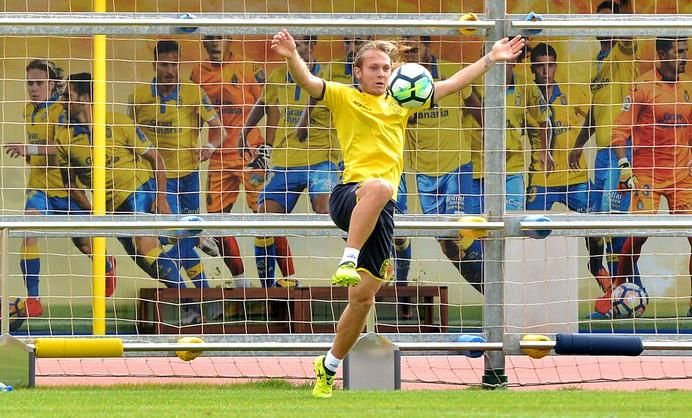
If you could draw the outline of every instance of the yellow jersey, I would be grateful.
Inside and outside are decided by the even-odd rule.
[[[607,53],[599,52],[597,59],[593,64],[590,88],[592,95],[592,109],[595,126],[596,144],[599,149],[610,146],[611,132],[616,118],[620,112],[625,98],[629,93],[633,82],[638,78],[639,74],[636,52],[637,48],[635,41],[617,41]]]
[[[520,174],[524,172],[524,156],[523,135],[534,136],[537,128],[548,121],[548,113],[545,101],[536,84],[531,81],[524,84],[516,84],[508,86],[506,92],[506,173],[511,174]]]
[[[155,144],[166,165],[168,178],[179,178],[199,170],[199,134],[204,122],[208,122],[218,117],[207,95],[198,85],[186,84],[179,84],[169,96],[161,96],[156,87],[156,79],[150,83],[141,85],[136,88],[130,97],[130,115],[148,138]]]
[[[469,138],[463,135],[462,129],[463,105],[464,99],[470,97],[471,89],[467,87],[438,101],[435,107],[419,110],[409,120],[407,132],[407,146],[410,150],[412,167],[417,173],[433,176],[438,176],[449,173],[470,162],[471,154]],[[434,81],[444,80],[452,76],[459,70],[460,66],[456,64],[439,61],[434,56],[429,69]]]
[[[272,166],[277,167],[298,167],[314,165],[326,161],[336,162],[339,158],[336,141],[332,144],[331,125],[331,115],[329,111],[324,105],[318,104],[311,111],[309,124],[308,137],[303,143],[297,139],[296,128],[302,114],[309,102],[309,94],[295,84],[289,74],[286,67],[282,66],[271,73],[268,78],[264,93],[264,100],[266,105],[278,107],[281,115],[273,146],[272,157]],[[314,75],[321,78],[326,78],[321,64],[315,64],[310,72]]]
[[[124,114],[116,113],[107,113],[106,138],[106,210],[113,213],[129,196],[152,177],[151,167],[147,162],[142,160],[141,156],[154,146],[141,130],[135,126],[134,122]],[[71,168],[75,170],[80,181],[87,187],[91,187],[93,151],[91,132],[87,125],[63,124],[56,134],[56,143],[57,157],[61,166]]]
[[[575,143],[587,117],[590,103],[588,95],[578,86],[564,86],[562,90],[557,83],[552,90],[551,97],[546,100],[548,104],[551,129],[550,147],[555,165],[555,169],[547,174],[542,167],[532,167],[532,173],[530,181],[530,186],[554,187],[571,185],[588,182],[588,176],[585,157],[583,152],[580,161],[580,170],[570,170],[568,160],[570,151],[574,148]],[[534,151],[532,166],[536,164],[536,156]],[[533,149],[538,148],[538,144],[533,143]]]
[[[26,131],[26,140],[28,144],[37,145],[54,144],[55,133],[64,107],[54,99],[53,100],[37,104],[33,103],[27,104],[24,111],[24,116]],[[48,197],[67,197],[68,192],[65,188],[59,167],[55,156],[37,155],[30,155],[29,159],[30,171],[26,189],[40,190],[45,191]]]
[[[388,182],[393,187],[395,199],[403,168],[403,155],[405,132],[408,119],[417,109],[410,109],[402,107],[391,97],[387,94],[376,96],[362,92],[356,88],[334,82],[326,81],[323,94],[322,101],[331,111],[345,163],[343,178],[344,183],[360,182],[372,178],[378,178]],[[421,107],[431,105],[429,101]]]
[[[357,84],[354,73],[353,68],[353,64],[350,62],[333,62],[328,65],[325,65],[325,70],[324,72],[326,76],[325,79],[343,84],[349,85],[353,85]]]

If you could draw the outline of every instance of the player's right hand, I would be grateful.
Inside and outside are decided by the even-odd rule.
[[[273,36],[272,42],[271,49],[278,54],[284,58],[288,58],[293,55],[296,50],[296,45],[293,37],[289,33],[287,29],[283,29]]]
[[[249,163],[247,167],[257,169],[265,170],[269,168],[269,163],[271,159],[271,155],[272,147],[265,144],[261,144],[255,151],[255,156],[253,160]]]
[[[634,174],[630,163],[625,159],[621,159],[618,164],[619,170],[619,181],[622,188],[633,189],[638,185],[638,179]]]
[[[24,157],[28,155],[27,146],[24,144],[11,143],[5,145],[5,151],[9,156],[13,158],[20,157]]]

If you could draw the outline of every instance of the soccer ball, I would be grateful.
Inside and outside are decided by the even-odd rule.
[[[395,69],[391,75],[388,82],[388,90],[390,94],[402,107],[409,108],[419,108],[426,103],[433,93],[434,84],[432,76],[428,70],[419,64],[413,63],[406,63]]]
[[[646,290],[636,284],[627,282],[620,285],[615,288],[612,293],[612,298],[613,316],[617,318],[625,318],[638,317],[642,316],[649,301],[649,297]]]

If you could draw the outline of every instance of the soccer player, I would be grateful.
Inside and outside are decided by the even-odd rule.
[[[620,183],[633,192],[630,210],[638,213],[653,214],[658,211],[661,197],[666,199],[669,212],[673,214],[692,214],[692,176],[690,172],[692,165],[692,154],[690,150],[692,143],[692,81],[684,74],[688,57],[688,38],[666,38],[658,37],[655,47],[658,59],[656,68],[637,79],[630,95],[626,97],[612,132],[612,147],[618,161]],[[629,237],[623,247],[623,254],[620,259],[617,280],[612,284],[616,286],[636,273],[634,268],[647,237]],[[631,138],[633,154],[631,164],[626,151],[627,141]],[[692,257],[689,263],[689,274],[692,279]],[[692,316],[692,299],[688,316]],[[687,239],[692,246],[692,236]]]
[[[168,201],[173,214],[196,214],[200,212],[200,162],[208,160],[211,156],[226,140],[227,134],[219,118],[204,91],[197,85],[179,83],[179,46],[176,41],[162,40],[157,42],[154,52],[154,68],[157,76],[150,82],[136,87],[130,98],[131,108],[131,115],[137,125],[155,145],[166,163]],[[218,255],[218,250],[213,241],[206,234],[199,237],[191,237],[180,239],[176,242],[170,255],[180,260],[181,265],[195,285],[201,288],[208,287],[201,260],[195,250],[197,246],[211,255]],[[200,148],[199,143],[200,130],[206,121],[211,130],[209,142]]]
[[[466,213],[465,202],[472,189],[472,165],[469,138],[464,136],[462,130],[462,109],[466,99],[471,97],[472,89],[468,86],[460,91],[437,101],[435,108],[418,110],[409,120],[406,138],[409,145],[413,168],[415,172],[420,204],[424,214],[444,215]],[[465,247],[460,247],[456,239],[438,238],[442,251],[466,280],[482,294],[481,259],[480,241],[464,240]],[[429,36],[405,37],[403,41],[408,48],[404,51],[405,61],[419,63],[429,70],[435,82],[451,78],[458,70],[458,65],[442,61],[432,53]],[[467,252],[473,243],[477,246]],[[472,255],[474,259],[466,259],[467,255]]]
[[[256,104],[246,128],[251,128],[266,113],[268,129],[266,137],[267,145],[272,147],[271,158],[271,170],[260,196],[260,213],[289,213],[293,211],[301,192],[307,189],[313,211],[317,213],[328,213],[329,194],[337,182],[339,156],[331,128],[331,115],[325,107],[315,103],[304,90],[295,84],[285,67],[280,67],[269,75],[262,99]],[[264,287],[280,286],[285,287],[297,286],[297,281],[290,275],[274,282],[274,265],[271,255],[272,250],[270,241],[266,252],[260,252],[258,259],[258,272],[265,272],[259,276]],[[315,60],[314,51],[317,41],[315,37],[307,36],[295,42],[298,52],[303,60],[307,63],[311,73],[321,78],[327,78],[326,68]],[[261,258],[265,254],[269,254],[265,259]]]
[[[52,62],[43,58],[30,61],[26,67],[27,91],[30,101],[25,107],[24,114],[27,138],[27,143],[10,143],[5,145],[5,152],[12,157],[23,157],[31,167],[26,189],[25,215],[63,215],[84,213],[69,196],[56,162],[55,151],[55,133],[63,108],[61,99],[64,88],[63,70]],[[42,315],[43,309],[39,299],[40,265],[40,256],[37,237],[25,237],[20,250],[20,265],[27,291],[27,298],[13,314],[22,317],[34,317]],[[115,267],[115,259],[108,255],[106,270],[106,296],[112,296],[116,286]],[[76,236],[72,241],[81,252],[88,256],[92,254],[91,239]],[[21,325],[20,321],[14,323],[13,327]]]
[[[397,46],[387,41],[375,41],[365,44],[354,59],[354,71],[359,89],[337,83],[325,81],[311,73],[297,52],[295,42],[286,29],[274,35],[271,48],[286,59],[292,79],[312,97],[321,101],[331,110],[344,158],[345,168],[342,184],[337,185],[330,196],[330,214],[336,225],[348,232],[345,251],[341,261],[331,280],[334,285],[351,286],[348,304],[339,321],[336,338],[327,355],[318,357],[314,363],[317,379],[312,394],[318,397],[330,397],[335,373],[342,360],[356,341],[362,330],[376,294],[383,281],[391,280],[392,268],[390,259],[394,228],[393,221],[394,200],[402,171],[405,130],[408,119],[415,110],[401,107],[386,92],[388,79],[392,70],[392,55],[397,53]],[[448,79],[435,83],[435,100],[440,100],[468,85],[492,66],[495,62],[515,58],[520,52],[524,42],[519,37],[497,41],[491,52],[475,63],[461,70]]]
[[[554,163],[554,168],[548,172],[540,166],[532,167],[527,198],[527,210],[549,211],[555,203],[562,203],[571,210],[583,213],[588,212],[588,175],[583,155],[578,168],[571,170],[568,163],[568,156],[585,121],[590,104],[590,98],[581,90],[558,84],[555,80],[555,75],[558,68],[558,60],[557,53],[553,47],[545,43],[540,43],[532,49],[530,56],[531,69],[535,77],[535,82],[548,106],[550,120],[549,150]],[[540,158],[534,155],[533,164]]]
[[[591,107],[584,126],[569,157],[570,169],[585,168],[580,163],[584,146],[591,136],[595,134],[596,151],[593,180],[590,185],[589,202],[592,212],[626,212],[629,207],[630,194],[619,187],[617,160],[614,152],[610,146],[611,134],[615,119],[619,113],[624,99],[638,75],[638,68],[635,43],[632,39],[603,37],[599,37],[600,49],[591,72]],[[595,303],[595,311],[588,316],[592,319],[606,319],[610,308],[610,292],[612,288],[611,274],[617,272],[617,260],[609,254],[621,254],[624,237],[613,237],[606,249],[604,239],[599,237],[588,238],[590,258],[589,269],[604,293]],[[620,14],[620,5],[611,1],[604,1],[597,6],[597,14]],[[608,269],[603,264],[604,249],[608,254]],[[641,283],[637,277],[636,282]]]
[[[526,133],[534,150],[533,154],[536,158],[535,167],[547,171],[553,170],[554,164],[548,145],[548,112],[546,102],[538,87],[533,81],[528,80],[524,83],[518,85],[513,69],[515,63],[507,62],[506,67],[506,78],[507,82],[506,99],[506,133],[507,137],[506,178],[506,210],[524,210],[526,205],[526,189],[524,175],[524,148],[522,136]]]
[[[148,139],[129,117],[118,113],[106,113],[106,210],[111,213],[156,213],[167,214],[171,212],[165,193],[166,181],[166,171],[163,159]],[[91,139],[93,122],[92,79],[90,73],[78,73],[70,76],[65,96],[67,111],[56,134],[56,152],[64,180],[72,198],[81,209],[90,212],[91,204],[83,188],[77,183],[77,179],[87,187],[91,187],[93,148]],[[132,238],[119,238],[125,249],[143,270],[169,287],[184,288],[185,284],[180,274],[180,266],[162,250],[158,238],[151,236],[136,236]]]
[[[257,212],[258,197],[265,180],[265,170],[246,167],[246,162],[241,149],[240,134],[251,108],[260,97],[265,79],[264,68],[246,61],[231,50],[232,40],[229,36],[212,36],[204,36],[203,45],[209,58],[193,68],[191,80],[202,87],[217,110],[227,134],[227,138],[220,148],[211,155],[207,183],[207,212],[212,213],[230,213],[238,198],[240,187],[244,188],[247,205],[253,212]],[[215,237],[224,261],[234,278],[234,286],[239,287],[249,287],[250,283],[245,277],[243,263],[236,238],[232,236]],[[265,143],[258,129],[251,129],[246,137],[250,147],[255,148]],[[218,130],[212,130],[210,134],[218,135]]]
[[[344,38],[343,43],[345,57],[343,62],[333,62],[328,65],[328,75],[331,81],[337,82],[348,85],[353,85],[357,83],[353,71],[353,61],[357,52],[364,43],[372,39],[372,37],[367,37],[356,36],[352,37]]]

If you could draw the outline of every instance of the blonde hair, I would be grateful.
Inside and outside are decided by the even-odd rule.
[[[354,67],[361,67],[363,59],[363,56],[367,51],[375,49],[385,53],[390,59],[393,67],[394,67],[403,61],[403,53],[410,48],[410,47],[401,42],[395,42],[380,40],[375,40],[373,41],[369,41],[362,46],[357,52],[354,59],[353,64]]]
[[[48,76],[48,81],[54,81],[55,85],[50,95],[53,97],[61,96],[65,90],[66,84],[64,77],[64,71],[53,62],[46,59],[35,59],[28,63],[26,67],[26,71],[33,69],[45,71]]]

